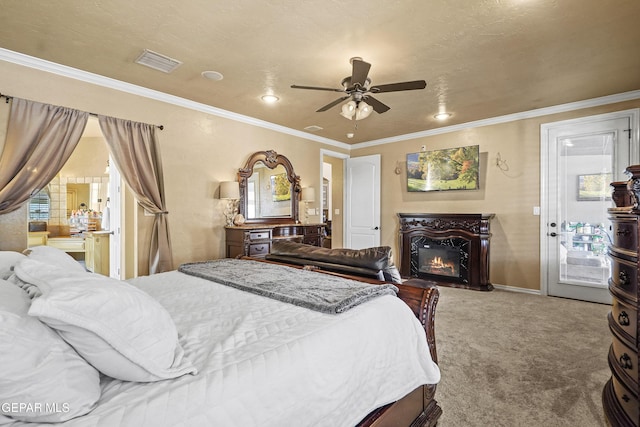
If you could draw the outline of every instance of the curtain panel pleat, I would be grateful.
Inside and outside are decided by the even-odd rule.
[[[12,98],[5,145],[0,158],[0,214],[12,212],[24,204],[29,198],[47,185],[62,168],[73,152],[81,137],[88,119],[88,113],[63,107],[50,105],[17,98]]]
[[[121,171],[123,178],[136,197],[139,204],[148,212],[155,215],[149,251],[149,274],[173,270],[172,252],[165,200],[164,183],[161,158],[155,133],[156,126],[99,115],[98,117],[101,129],[107,141],[110,153],[117,168]]]

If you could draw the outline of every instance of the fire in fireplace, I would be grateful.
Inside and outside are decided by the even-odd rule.
[[[418,249],[419,265],[419,272],[429,274],[452,277],[460,277],[460,253],[458,248],[453,248],[441,246],[425,245]]]
[[[469,256],[470,242],[465,239],[456,237],[443,239],[433,239],[426,236],[416,236],[411,239],[411,250],[410,254],[411,274],[414,277],[419,277],[427,279],[436,279],[441,278],[464,284],[468,283],[469,275]]]

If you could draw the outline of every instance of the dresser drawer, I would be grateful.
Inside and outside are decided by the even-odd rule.
[[[250,241],[261,240],[270,240],[271,238],[270,230],[258,230],[256,231],[252,231],[248,233],[248,237]]]
[[[258,243],[250,244],[249,247],[249,256],[264,256],[270,252],[270,245],[269,241],[264,243]]]
[[[612,345],[611,349],[613,353],[613,358],[612,362],[617,364],[620,369],[617,370],[630,377],[637,386],[638,378],[638,356],[637,349],[633,350],[625,345],[616,335],[613,335]]]
[[[613,245],[623,249],[629,250],[635,252],[637,251],[638,242],[637,235],[637,220],[634,218],[630,218],[626,219],[619,219],[612,222]]]
[[[622,383],[618,379],[614,374],[612,378],[613,391],[617,401],[631,420],[637,422],[640,416],[639,402],[637,397]]]
[[[323,230],[324,226],[305,226],[304,229],[304,234],[305,236],[310,235],[319,235],[323,234]]]
[[[610,281],[610,285],[621,290],[630,295],[633,300],[637,300],[637,265],[630,261],[615,257],[612,257],[612,268]]]
[[[611,322],[618,328],[628,335],[629,340],[637,345],[636,337],[637,331],[637,312],[636,308],[628,306],[615,298],[614,297],[611,312]]]

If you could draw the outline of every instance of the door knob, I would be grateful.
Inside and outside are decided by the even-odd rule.
[[[557,235],[557,233],[553,232],[549,233],[549,236],[554,237],[558,236]]]
[[[379,230],[379,227],[377,226],[372,229],[374,230]]]

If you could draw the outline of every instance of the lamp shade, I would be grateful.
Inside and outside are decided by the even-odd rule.
[[[302,188],[301,195],[301,200],[304,201],[310,202],[315,200],[315,191],[313,187],[304,187],[306,188]]]
[[[240,198],[239,185],[238,181],[227,181],[225,182],[221,182],[220,187],[220,199],[231,199],[236,200]]]

